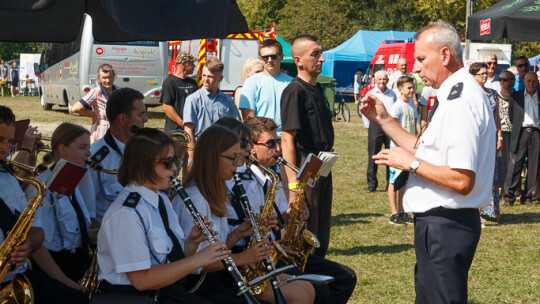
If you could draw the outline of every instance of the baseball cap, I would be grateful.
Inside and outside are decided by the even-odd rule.
[[[176,61],[177,64],[184,62],[190,61],[194,62],[198,60],[195,57],[189,53],[185,51],[181,51],[177,56]]]

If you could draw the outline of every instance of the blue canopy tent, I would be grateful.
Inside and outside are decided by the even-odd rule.
[[[529,61],[533,71],[538,71],[538,69],[537,65],[540,60],[540,54],[538,55],[537,55],[531,58],[529,58]]]
[[[325,59],[322,68],[322,74],[329,76],[336,79],[339,87],[352,87],[355,71],[360,68],[365,72],[382,41],[388,39],[398,39],[406,41],[413,38],[415,32],[385,31],[366,31],[360,30],[352,37],[337,47],[323,52]]]

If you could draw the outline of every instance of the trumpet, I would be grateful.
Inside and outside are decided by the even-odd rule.
[[[88,166],[90,168],[94,170],[103,172],[103,173],[115,175],[118,174],[118,169],[116,169],[112,170],[103,168],[100,164],[95,161],[91,160],[86,160],[85,162]]]

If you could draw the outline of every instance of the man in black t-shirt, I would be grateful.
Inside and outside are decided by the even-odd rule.
[[[298,71],[298,75],[285,89],[282,94],[281,103],[282,129],[282,144],[283,156],[286,161],[300,167],[310,152],[316,155],[321,151],[331,151],[334,143],[334,129],[331,121],[332,117],[329,106],[320,86],[316,81],[317,77],[321,72],[322,64],[324,60],[321,47],[316,37],[308,35],[301,35],[294,39],[291,47],[292,55]],[[307,229],[316,234],[321,243],[320,247],[314,251],[315,255],[325,257],[328,248],[331,222],[332,186],[332,175],[330,174],[326,177],[320,177],[314,187],[305,187],[305,198],[308,205],[310,214],[307,225]],[[283,184],[288,185],[287,189],[293,189],[299,185],[295,174],[291,169],[286,168],[281,171],[284,180]],[[293,201],[295,195],[294,191],[289,191],[289,201]]]
[[[162,88],[162,94],[160,100],[163,106],[166,116],[166,120],[164,130],[167,133],[176,130],[182,130],[184,126],[183,117],[183,111],[186,97],[194,92],[198,89],[196,81],[188,77],[193,73],[194,70],[196,58],[187,52],[180,52],[176,59],[176,71],[168,76],[164,82]]]

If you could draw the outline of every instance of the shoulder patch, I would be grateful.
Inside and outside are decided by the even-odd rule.
[[[464,85],[463,82],[460,82],[456,84],[451,88],[450,93],[447,98],[447,100],[452,100],[457,98],[460,97]]]
[[[130,192],[126,199],[122,205],[123,206],[127,207],[132,208],[134,209],[137,205],[141,197],[141,196],[139,193],[135,192]]]
[[[110,150],[108,146],[107,145],[103,145],[93,156],[92,154],[91,160],[99,164],[110,152]]]

